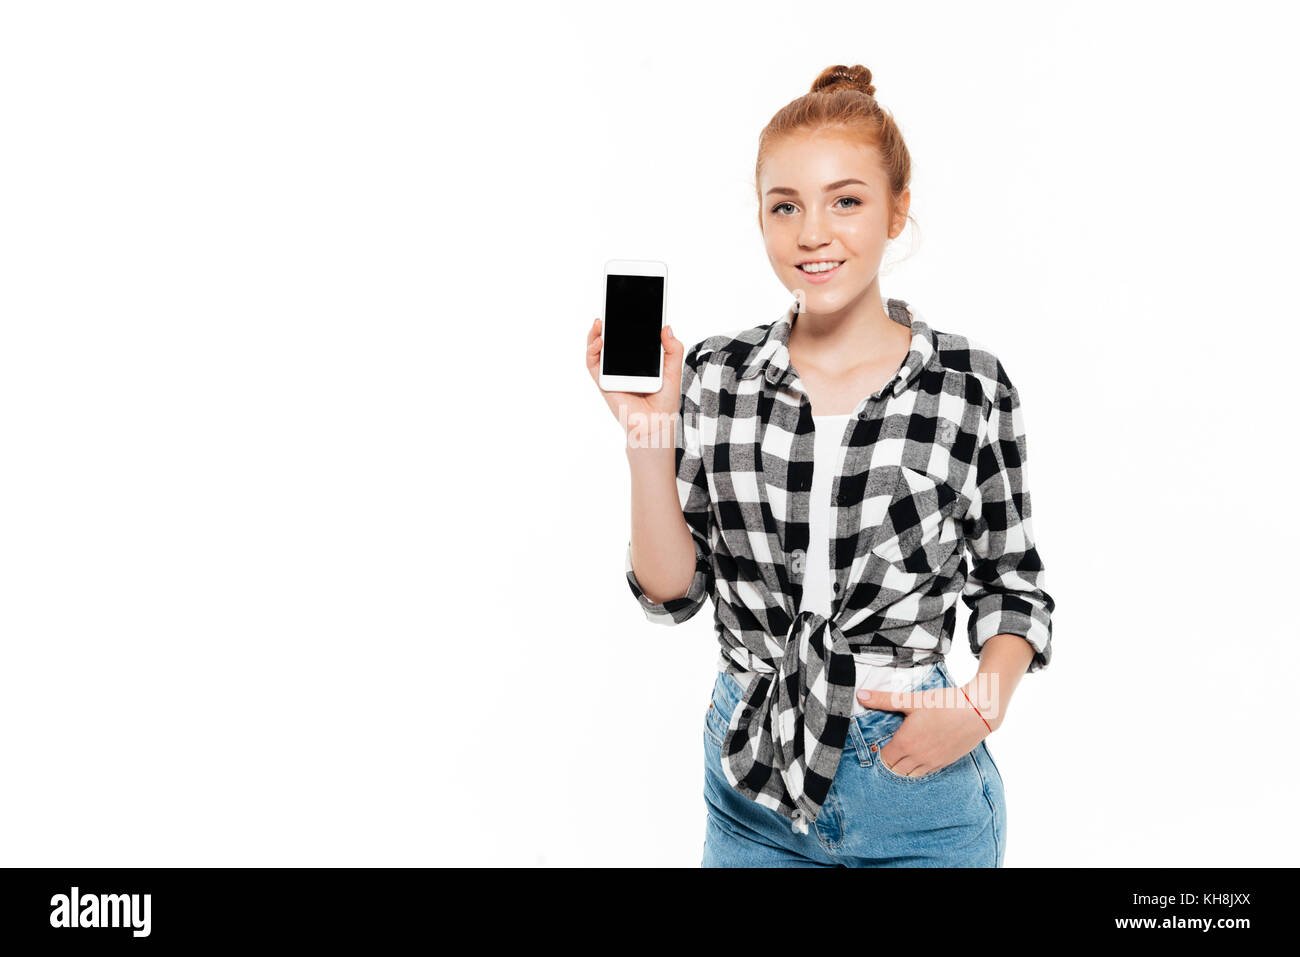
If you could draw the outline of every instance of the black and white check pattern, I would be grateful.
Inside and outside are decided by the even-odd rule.
[[[826,798],[846,740],[855,695],[855,651],[890,651],[900,668],[941,661],[950,649],[959,595],[970,608],[969,643],[977,657],[987,639],[1004,632],[1023,636],[1036,651],[1028,671],[1039,671],[1050,662],[1053,600],[1045,589],[1044,571],[1031,531],[1030,497],[1025,484],[1026,443],[1018,395],[998,358],[969,338],[933,330],[905,301],[888,299],[889,318],[912,329],[911,349],[893,381],[859,403],[846,428],[844,463],[831,488],[832,611],[829,618],[801,609],[814,443],[812,408],[786,349],[796,306],[772,323],[698,342],[685,354],[676,459],[679,498],[696,547],[696,573],[686,596],[658,604],[646,598],[633,573],[629,540],[625,578],[650,621],[671,625],[689,620],[711,595],[715,603],[715,630],[730,671],[749,683],[723,743],[724,769],[734,789],[792,819],[792,829],[806,834]]]

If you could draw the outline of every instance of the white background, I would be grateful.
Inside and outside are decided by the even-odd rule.
[[[769,118],[831,63],[867,64],[914,157],[912,227],[889,251],[881,291],[909,301],[934,328],[979,338],[999,355],[1022,394],[1036,535],[1056,603],[1053,664],[1023,680],[991,747],[1007,784],[1008,865],[1281,865],[1295,862],[1294,677],[1300,634],[1295,615],[1296,321],[1293,36],[1275,4],[668,4],[10,3],[0,13],[0,760],[0,852],[6,865],[698,865],[704,830],[701,727],[713,679],[712,607],[671,630],[646,623],[623,577],[629,497],[621,434],[583,366],[584,335],[599,310],[606,258],[659,258],[670,264],[670,323],[683,343],[774,320],[790,301],[764,256],[752,187],[757,137]],[[960,681],[972,674],[963,607],[950,664]]]

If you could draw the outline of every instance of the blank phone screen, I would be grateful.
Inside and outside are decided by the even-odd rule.
[[[617,275],[611,273],[607,276],[606,313],[603,323],[603,373],[613,375],[657,377],[660,373],[660,333],[662,326],[665,277],[658,276]]]

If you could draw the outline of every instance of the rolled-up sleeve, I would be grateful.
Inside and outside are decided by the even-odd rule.
[[[698,612],[714,589],[714,576],[709,542],[710,498],[701,456],[699,426],[700,382],[699,365],[702,343],[698,343],[686,353],[683,362],[679,426],[676,430],[676,482],[682,510],[693,539],[696,556],[695,573],[686,595],[659,603],[650,600],[640,586],[633,571],[630,537],[627,546],[625,564],[626,581],[649,621],[672,626],[687,621]]]
[[[1047,666],[1051,658],[1052,615],[1056,602],[1046,590],[1045,570],[1032,531],[1030,495],[1026,482],[1027,446],[1019,395],[998,363],[999,388],[988,418],[987,431],[978,451],[975,486],[971,504],[963,523],[963,533],[973,561],[963,592],[963,600],[971,610],[968,627],[970,648],[977,658],[990,637],[1006,633],[1023,637],[1035,650],[1027,672],[1036,672]]]

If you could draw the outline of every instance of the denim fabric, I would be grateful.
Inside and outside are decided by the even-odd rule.
[[[734,676],[718,673],[704,726],[706,827],[702,867],[878,866],[883,867],[1001,867],[1006,846],[1006,814],[1002,779],[985,741],[950,765],[919,777],[904,777],[888,769],[878,756],[905,718],[900,712],[872,710],[853,716],[849,736],[827,798],[808,834],[793,833],[788,818],[736,792],[723,774],[721,747],[732,713],[743,692]],[[919,688],[954,687],[955,683],[941,661]]]

